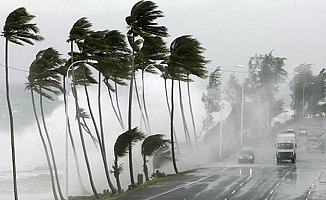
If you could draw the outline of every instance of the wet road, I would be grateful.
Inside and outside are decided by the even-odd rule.
[[[237,164],[237,153],[221,161],[202,168],[178,178],[162,182],[136,192],[121,199],[151,199],[158,200],[173,199],[182,200],[186,199],[199,200],[205,199],[228,200],[238,200],[254,199],[265,200],[296,199],[315,199],[312,191],[314,186],[325,169],[326,164],[325,141],[325,128],[322,122],[314,119],[308,127],[308,136],[299,136],[297,156],[297,164],[286,163],[277,165],[275,159],[275,155],[274,142],[270,140],[259,146],[256,145],[256,162],[253,164]]]

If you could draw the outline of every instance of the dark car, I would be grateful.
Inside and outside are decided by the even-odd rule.
[[[252,149],[244,149],[240,150],[238,158],[238,162],[241,163],[245,163],[243,162],[250,163],[254,163],[255,157],[255,155]]]

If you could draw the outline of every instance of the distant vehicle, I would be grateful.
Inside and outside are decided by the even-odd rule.
[[[297,146],[296,141],[296,134],[294,133],[281,133],[277,135],[276,142],[276,155],[277,163],[280,163],[285,161],[289,161],[294,164],[295,162],[296,164],[296,150]]]
[[[307,135],[307,128],[305,127],[303,127],[299,129],[299,135]]]
[[[287,129],[286,129],[285,133],[292,133],[296,134],[295,130],[293,128],[289,128]]]
[[[240,150],[238,160],[239,163],[247,162],[248,163],[254,163],[255,157],[255,155],[252,149],[247,148],[243,148],[245,149]]]

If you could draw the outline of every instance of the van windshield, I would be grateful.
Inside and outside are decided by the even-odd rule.
[[[293,149],[293,143],[279,143],[278,145],[278,149]]]

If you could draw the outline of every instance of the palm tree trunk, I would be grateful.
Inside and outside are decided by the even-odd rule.
[[[187,85],[188,99],[189,105],[191,116],[192,122],[194,133],[195,140],[196,144],[196,148],[198,149],[198,145],[197,136],[195,123],[193,111],[192,106],[190,91],[190,84],[188,80]],[[187,74],[188,78],[187,79],[189,80],[189,73],[188,76]]]
[[[185,116],[184,112],[184,108],[182,98],[181,82],[180,80],[178,81],[179,85],[179,101],[181,112],[181,113],[183,124],[185,135],[186,140],[187,144],[188,150],[192,150],[192,146],[190,137],[188,127]]]
[[[34,114],[37,124],[37,128],[38,126],[39,133],[43,147],[45,153],[48,166],[50,175],[52,190],[53,195],[55,200],[58,200],[58,198],[55,185],[53,171],[50,159],[49,154],[45,140],[42,133],[40,123],[36,112],[36,108],[34,98],[33,88],[31,88],[32,103],[33,107]]]
[[[137,87],[137,83],[135,79],[135,91],[137,99],[138,105],[140,110],[141,116],[141,118],[144,122],[145,128],[147,133],[148,132],[150,135],[149,127],[148,123],[146,122],[148,122],[145,117],[144,115],[142,106],[140,101],[139,94]]]
[[[146,105],[145,96],[145,90],[144,75],[144,70],[142,70],[142,97],[144,109],[146,119],[148,126],[148,130],[150,136],[151,134],[151,132],[149,119]]]
[[[73,73],[73,79],[74,95],[76,109],[76,113],[78,126],[80,136],[80,140],[81,140],[84,157],[88,173],[89,179],[93,193],[98,200],[100,198],[97,192],[95,187],[91,170],[91,167],[88,158],[88,156],[84,139],[80,119],[80,110],[78,102],[78,95],[76,86],[74,78],[74,71],[72,71]]]
[[[171,113],[170,111],[171,115],[170,124],[171,140],[171,148],[172,156],[173,166],[176,174],[177,172],[178,174],[178,169],[177,169],[175,153],[174,146],[174,141],[173,136],[174,127],[173,123],[174,125],[174,81],[172,77],[171,82],[172,80],[171,87]]]
[[[130,82],[129,95],[128,112],[128,130],[131,130],[132,128],[132,102],[133,86],[135,73],[134,71],[135,59],[134,50],[132,50],[132,60],[131,77]],[[132,153],[131,144],[129,144],[129,167],[130,177],[131,185],[134,185],[133,166],[132,168]],[[133,42],[134,40],[134,35],[133,37]]]
[[[166,101],[167,105],[170,118],[171,118],[170,104],[169,103],[168,96],[167,83],[167,79],[164,79],[165,93]],[[176,133],[174,127],[173,128],[174,138],[176,146],[176,149],[179,150],[178,144],[176,136]]]
[[[52,160],[53,167],[55,178],[57,185],[59,195],[61,200],[65,200],[64,199],[61,189],[58,174],[56,164],[55,158],[53,150],[52,144],[47,128],[44,115],[42,97],[41,92],[41,88],[40,91],[40,106],[41,114],[43,125],[43,126],[48,143]]]
[[[122,116],[120,106],[119,104],[118,91],[117,83],[115,83],[115,99],[118,112],[120,120],[121,120],[123,130],[125,130],[125,129]]]
[[[102,115],[101,102],[101,74],[99,71],[98,78],[99,81],[98,86],[98,108],[99,114],[100,128],[101,138],[102,140],[100,141],[98,141],[102,143],[103,157],[103,159],[105,170],[106,175],[109,186],[113,194],[116,194],[117,192],[117,190],[113,185],[110,178],[109,173],[109,169],[107,164],[107,160],[105,144],[104,136],[103,123]]]
[[[146,182],[149,181],[148,168],[146,162],[147,164],[146,157],[147,156],[143,155],[143,169],[145,177]]]
[[[118,108],[116,109],[114,105],[112,95],[110,90],[108,87],[108,93],[110,100],[111,106],[119,123],[121,128],[123,129],[121,130],[124,130],[124,126],[123,122],[121,118],[121,114],[120,112],[120,116],[117,110]]]
[[[17,178],[16,166],[16,162],[15,143],[14,127],[13,120],[13,116],[10,99],[9,77],[8,55],[8,39],[6,39],[5,44],[5,68],[6,96],[8,110],[9,116],[10,130],[11,142],[11,146],[12,166],[13,183],[14,191],[14,196],[15,200],[18,200]]]
[[[63,88],[65,92],[64,93],[64,101],[65,113],[67,117],[67,127],[70,140],[70,142],[72,146],[74,157],[76,168],[77,175],[81,189],[83,194],[87,192],[87,191],[84,186],[82,182],[79,165],[78,156],[77,156],[75,144],[71,131],[70,121],[68,117],[67,105],[67,101],[66,84],[66,76],[64,76],[63,79]],[[67,182],[66,184],[68,184]]]
[[[115,156],[114,163],[115,168],[114,169],[114,177],[115,177],[118,190],[118,194],[120,194],[122,190],[119,176],[120,173],[118,163],[118,158],[119,157]]]

